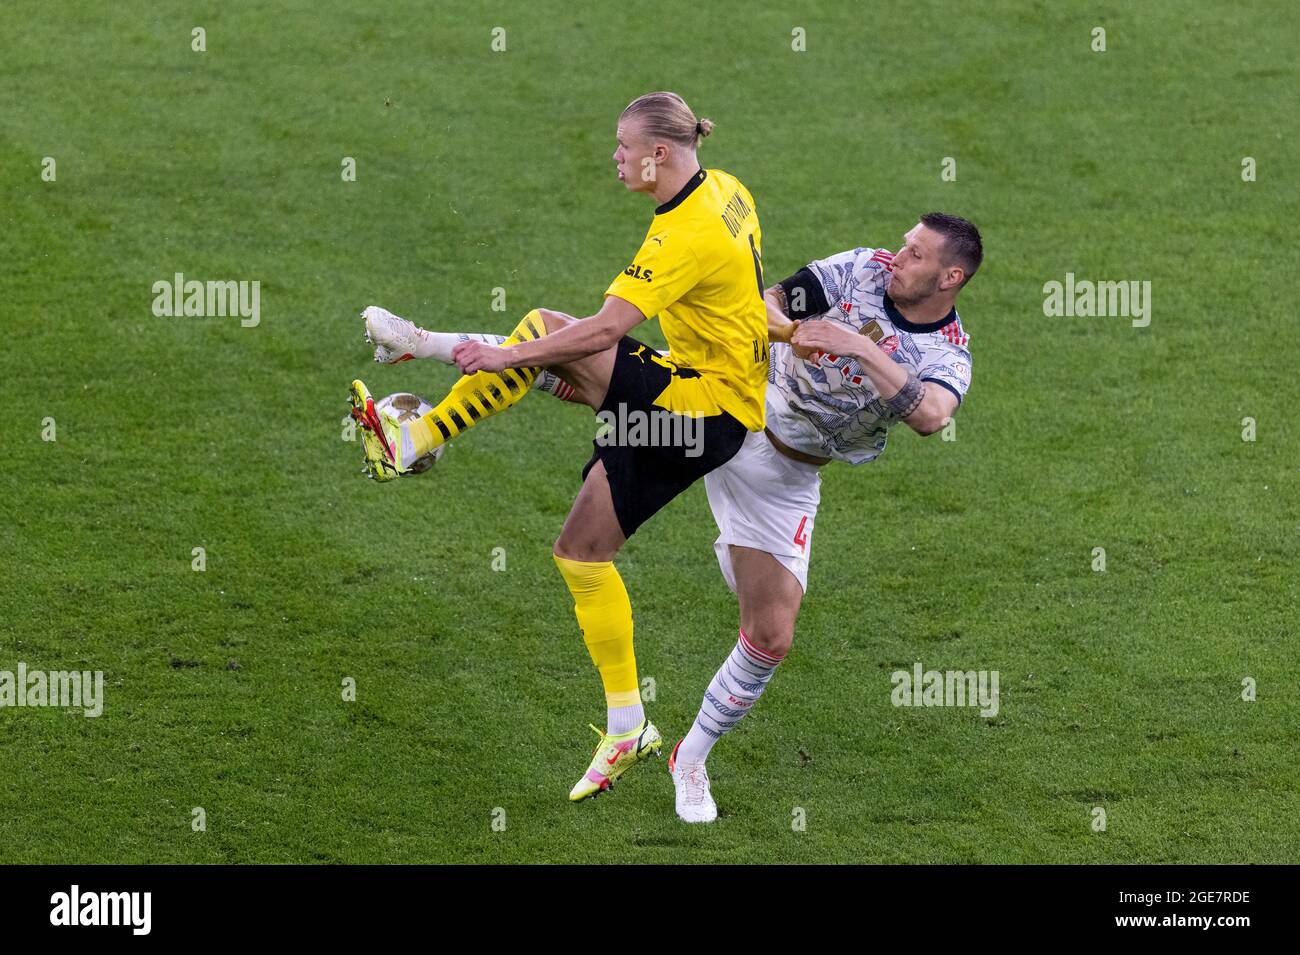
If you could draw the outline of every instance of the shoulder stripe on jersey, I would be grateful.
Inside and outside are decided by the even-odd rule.
[[[959,318],[954,318],[954,320],[941,328],[940,331],[949,342],[955,345],[964,346],[968,343],[969,337],[961,326]]]

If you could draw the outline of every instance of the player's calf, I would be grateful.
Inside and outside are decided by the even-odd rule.
[[[688,822],[710,821],[716,814],[704,765],[713,746],[721,737],[732,730],[757,702],[784,656],[762,648],[750,640],[745,630],[741,628],[736,646],[710,682],[694,724],[674,750],[670,766],[677,795],[678,816]],[[768,646],[778,646],[778,640],[768,640]]]
[[[501,346],[507,342],[507,336],[484,333],[461,332],[443,333],[430,331],[373,304],[360,313],[365,326],[364,339],[374,345],[374,360],[381,364],[393,364],[412,359],[432,359],[448,364],[455,364],[451,353],[458,344],[471,341]],[[562,401],[576,401],[574,388],[553,372],[543,369],[532,382],[531,389],[550,394]],[[553,324],[549,319],[546,323],[548,333],[554,330]]]

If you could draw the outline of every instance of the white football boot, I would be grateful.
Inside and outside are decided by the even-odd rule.
[[[679,818],[688,823],[708,823],[717,819],[717,808],[711,794],[709,778],[704,764],[686,765],[678,763],[677,756],[681,743],[680,739],[673,750],[668,762],[668,767],[676,790],[676,812]]]
[[[410,321],[402,318],[376,305],[371,305],[360,314],[365,322],[365,340],[375,345],[374,360],[379,363],[393,364],[417,357],[425,331]]]

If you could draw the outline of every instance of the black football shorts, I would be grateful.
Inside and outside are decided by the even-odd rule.
[[[748,430],[727,412],[697,418],[676,414],[653,403],[673,382],[674,377],[698,377],[698,372],[661,359],[653,349],[629,336],[618,342],[609,388],[597,416],[604,424],[593,443],[594,453],[582,472],[584,480],[597,461],[604,462],[615,511],[625,537],[630,537],[639,527],[685,489],[712,470],[727,462],[740,449]]]

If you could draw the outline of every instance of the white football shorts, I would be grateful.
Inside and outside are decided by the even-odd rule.
[[[749,433],[739,451],[725,464],[708,473],[704,479],[710,505],[720,533],[715,543],[715,550],[725,579],[734,593],[736,586],[728,546],[733,544],[752,548],[770,553],[796,577],[805,593],[813,527],[820,500],[820,467],[789,459],[774,447],[763,431]]]

